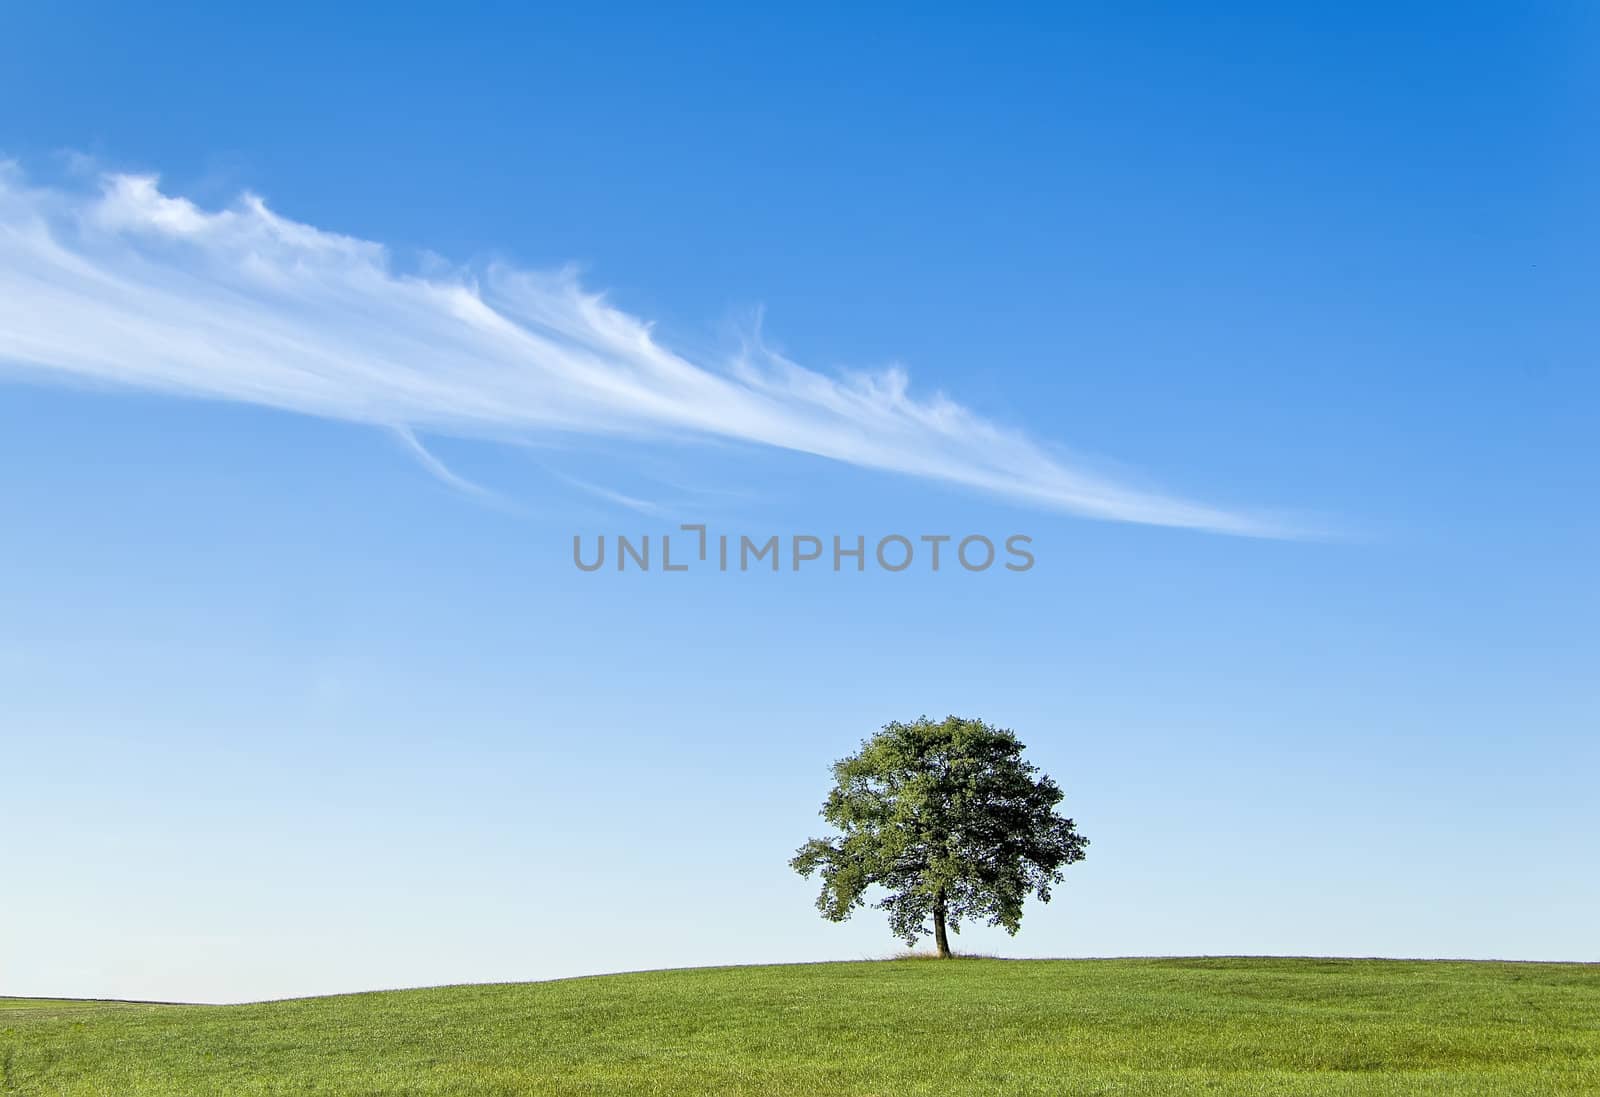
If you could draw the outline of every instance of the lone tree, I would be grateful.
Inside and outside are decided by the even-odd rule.
[[[1054,781],[1022,758],[1023,745],[1011,731],[952,716],[939,723],[923,717],[911,723],[891,723],[863,743],[859,752],[833,764],[835,783],[820,813],[841,836],[807,841],[790,863],[805,878],[820,870],[823,885],[816,905],[826,919],[840,923],[865,904],[866,889],[880,884],[889,894],[874,905],[886,911],[892,930],[910,946],[927,933],[930,919],[939,957],[950,957],[947,930],[959,932],[960,921],[983,919],[1014,934],[1019,929],[1024,901],[1031,893],[1046,903],[1065,866],[1083,859],[1088,840],[1054,809],[1064,796]]]

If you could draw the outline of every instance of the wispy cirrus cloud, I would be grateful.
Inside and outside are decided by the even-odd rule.
[[[416,431],[512,441],[546,431],[625,437],[715,438],[779,447],[859,466],[947,482],[1039,507],[1096,518],[1256,536],[1291,536],[1294,532],[1270,519],[1135,488],[1073,466],[1021,432],[1000,427],[941,395],[918,399],[899,370],[826,376],[758,347],[726,362],[695,361],[658,343],[647,324],[583,288],[572,272],[539,273],[497,264],[414,275],[397,270],[383,246],[285,219],[248,193],[227,209],[207,210],[163,191],[152,175],[106,174],[90,190],[31,184],[16,166],[0,164],[0,362],[55,375],[264,406],[394,429],[445,479],[452,476],[416,442]]]

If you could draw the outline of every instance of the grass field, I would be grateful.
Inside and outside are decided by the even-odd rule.
[[[1600,1094],[1600,965],[1269,959],[1145,959],[1080,961],[920,960],[642,973],[533,984],[468,986],[216,1007],[0,999],[0,1094],[122,1096],[288,1094],[393,1095],[653,1094],[664,1095],[1000,1094],[1241,1095]]]

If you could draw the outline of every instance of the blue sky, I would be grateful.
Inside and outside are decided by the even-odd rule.
[[[785,860],[817,828],[828,764],[885,721],[955,711],[1015,727],[1094,843],[1049,907],[1030,906],[1019,938],[969,930],[959,944],[1014,955],[1273,953],[1599,959],[1593,937],[1600,716],[1595,330],[1596,19],[1574,8],[1197,12],[1184,6],[959,14],[571,12],[163,8],[10,8],[0,20],[0,214],[0,720],[4,765],[0,993],[239,999],[441,982],[522,979],[638,967],[875,956],[897,947],[877,915],[827,925]],[[1039,562],[1029,573],[582,574],[571,565],[572,535],[663,533],[690,521],[753,534],[1028,534]],[[558,350],[535,352],[438,304],[461,286]]]

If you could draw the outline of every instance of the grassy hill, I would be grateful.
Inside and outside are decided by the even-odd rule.
[[[1600,965],[1268,959],[1158,959],[1087,961],[921,960],[657,972],[528,984],[468,986],[216,1007],[0,999],[0,1093],[42,1095],[343,1095],[706,1094],[1227,1095],[1600,1094]]]

